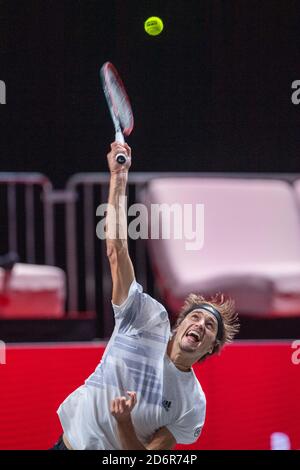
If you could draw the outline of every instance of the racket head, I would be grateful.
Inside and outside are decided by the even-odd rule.
[[[123,83],[116,69],[112,63],[106,61],[100,69],[100,76],[105,96],[116,129],[120,125],[123,134],[127,136],[131,133],[134,126],[134,121],[133,114],[130,102]]]

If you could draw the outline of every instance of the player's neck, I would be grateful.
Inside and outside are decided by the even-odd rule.
[[[185,372],[190,372],[191,370],[192,363],[189,363],[180,350],[180,349],[176,348],[176,343],[174,342],[174,338],[169,341],[167,349],[167,354],[170,359],[178,370]]]

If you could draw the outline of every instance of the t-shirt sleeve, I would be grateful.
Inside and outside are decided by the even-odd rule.
[[[190,410],[183,415],[175,422],[167,425],[167,429],[171,432],[175,439],[178,444],[191,444],[197,441],[201,433],[204,424],[205,418],[205,410],[206,406],[204,401],[199,408],[194,409]]]
[[[163,306],[149,295],[143,292],[143,287],[134,280],[133,281],[128,291],[128,295],[124,302],[120,305],[116,305],[112,303],[112,305],[116,321],[119,325],[122,331],[125,332],[130,328],[138,329],[151,327],[169,321],[167,313]]]
[[[134,279],[131,284],[128,293],[127,297],[123,302],[121,305],[117,305],[112,302],[112,305],[114,313],[115,318],[118,319],[122,318],[131,307],[134,300],[136,298],[142,293],[142,287],[137,283],[135,279]]]

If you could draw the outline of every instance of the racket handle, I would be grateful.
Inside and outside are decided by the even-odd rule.
[[[125,142],[123,134],[120,130],[117,130],[115,134],[115,141],[123,145]],[[120,164],[124,164],[126,161],[126,155],[122,154],[124,153],[120,153],[116,155],[116,161]]]
[[[115,134],[115,141],[123,145],[124,145],[125,142],[123,134],[120,130],[117,130]]]

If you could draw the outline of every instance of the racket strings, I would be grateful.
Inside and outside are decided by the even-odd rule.
[[[133,116],[129,102],[127,96],[122,87],[113,73],[112,72],[107,74],[106,78],[114,112],[120,122],[122,128],[125,133],[127,129],[132,129],[133,120]]]

